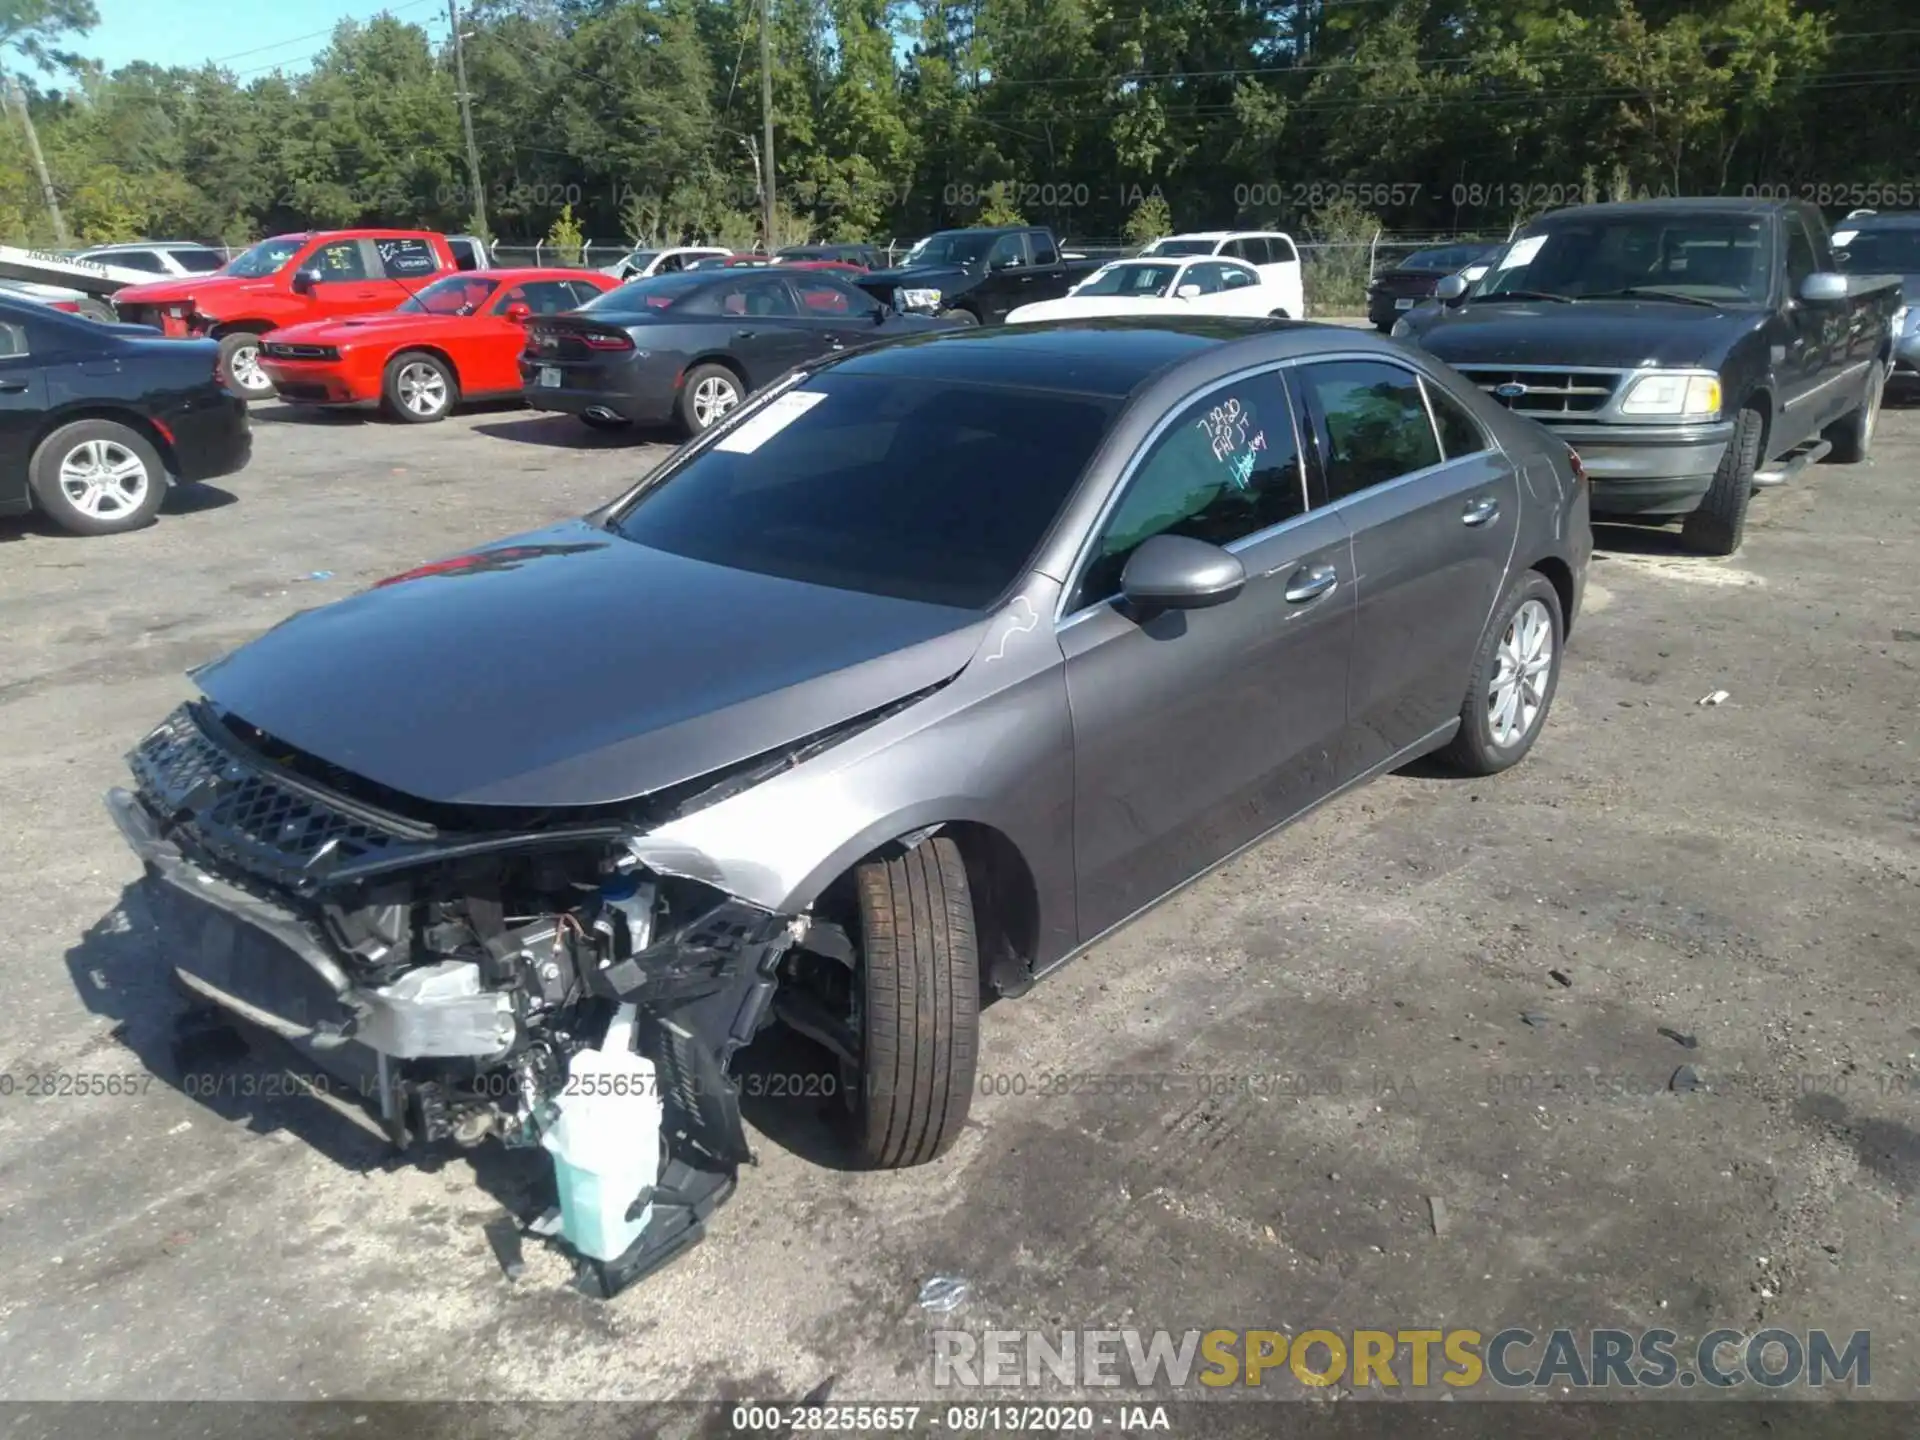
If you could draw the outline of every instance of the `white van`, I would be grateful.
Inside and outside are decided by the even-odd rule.
[[[1142,256],[1190,256],[1215,255],[1239,259],[1258,268],[1267,284],[1282,295],[1285,314],[1291,318],[1307,318],[1300,256],[1293,240],[1281,232],[1213,231],[1195,232],[1160,238],[1140,252]]]

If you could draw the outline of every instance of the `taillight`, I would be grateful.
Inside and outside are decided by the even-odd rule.
[[[75,302],[50,302],[48,308],[66,313],[75,314],[82,313],[79,304]]]
[[[581,337],[587,348],[602,351],[632,351],[635,347],[632,337],[624,333],[614,332],[612,333],[583,333]]]

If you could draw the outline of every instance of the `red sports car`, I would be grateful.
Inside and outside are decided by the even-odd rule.
[[[524,323],[532,317],[572,310],[621,283],[615,277],[584,270],[518,268],[465,271],[428,284],[394,311],[305,323],[268,333],[260,345],[260,364],[280,400],[323,406],[377,406],[394,418],[415,424],[441,420],[462,400],[520,397],[523,389],[517,361],[525,345]]]

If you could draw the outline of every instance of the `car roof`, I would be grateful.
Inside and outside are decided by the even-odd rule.
[[[82,253],[94,253],[145,250],[220,250],[224,247],[214,244],[192,241],[138,241],[134,242],[116,242],[86,247]]]
[[[1920,211],[1902,211],[1898,212],[1878,212],[1868,215],[1862,215],[1845,220],[1837,228],[1860,231],[1872,229],[1903,229],[1920,228]]]
[[[601,274],[598,270],[586,270],[564,267],[482,267],[443,277],[444,279],[487,278],[502,280],[557,279],[573,279],[588,280],[593,283],[611,281],[613,277]]]
[[[1340,346],[1403,356],[1403,349],[1370,331],[1306,322],[1238,319],[1227,317],[1116,317],[939,331],[856,352],[831,365],[835,373],[951,381],[1120,399],[1131,395],[1148,382],[1184,364],[1200,360],[1227,345],[1247,345],[1253,361],[1285,359],[1326,348],[1330,338]]]
[[[1667,197],[1638,201],[1605,202],[1568,207],[1547,212],[1534,218],[1530,225],[1577,219],[1604,219],[1644,214],[1672,215],[1708,211],[1726,214],[1760,216],[1797,206],[1797,202],[1744,197],[1708,196],[1704,197]]]
[[[1207,231],[1183,232],[1161,237],[1161,241],[1179,240],[1196,241],[1215,241],[1252,236],[1290,238],[1284,231],[1272,230],[1212,230]]]

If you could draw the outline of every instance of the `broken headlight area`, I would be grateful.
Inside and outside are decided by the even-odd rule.
[[[803,940],[844,951],[845,933],[763,910],[701,881],[650,872],[627,845],[640,822],[615,816],[527,817],[523,830],[475,829],[469,816],[389,810],[372,787],[325,775],[199,706],[186,706],[155,730],[129,758],[136,789],[109,792],[108,809],[149,870],[178,983],[200,1001],[281,1036],[365,1095],[396,1146],[500,1143],[552,1151],[561,1204],[548,1226],[585,1258],[592,1287],[609,1295],[697,1240],[706,1214],[731,1193],[738,1165],[750,1161],[730,1060],[768,1022],[781,960]]]

